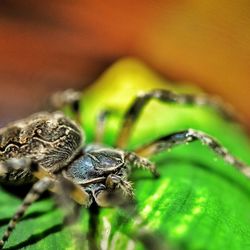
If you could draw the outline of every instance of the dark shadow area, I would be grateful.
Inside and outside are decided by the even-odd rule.
[[[62,224],[58,224],[51,227],[52,228],[47,229],[40,233],[36,234],[35,234],[31,236],[26,240],[16,245],[5,249],[6,250],[20,250],[20,249],[34,244],[45,238],[50,235],[61,231],[63,229],[64,225]]]
[[[97,204],[93,203],[90,207],[89,209],[90,213],[89,223],[87,237],[88,242],[90,250],[97,250],[99,249],[97,245],[97,236],[99,220],[99,216],[100,208]]]
[[[170,248],[166,242],[164,238],[164,236],[157,234],[159,233],[151,232],[139,232],[135,238],[135,240],[138,240],[144,246],[145,250],[156,250],[154,249],[161,250],[173,250],[173,248]]]
[[[32,185],[33,184],[28,184],[18,185],[14,185],[2,183],[0,183],[1,188],[3,188],[6,192],[10,193],[15,196],[21,199],[23,199],[29,191],[31,189]],[[40,199],[42,199],[48,197],[50,193],[51,192],[47,191],[42,194]]]
[[[0,183],[1,188],[3,188],[3,190],[21,199],[23,199],[30,189],[31,189],[32,185],[33,184],[26,184],[20,185],[16,186],[18,185],[13,185],[2,183]]]
[[[37,211],[29,214],[23,217],[21,220],[22,221],[24,220],[37,218],[52,211],[57,207],[53,206],[48,210],[46,211]],[[12,218],[8,217],[10,218],[4,218],[0,219],[0,226],[2,226],[7,225],[7,224],[10,220]]]

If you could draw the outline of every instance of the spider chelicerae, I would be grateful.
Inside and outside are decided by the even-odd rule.
[[[133,189],[129,177],[134,168],[142,168],[150,171],[156,178],[158,174],[154,163],[150,161],[149,157],[158,153],[172,148],[178,145],[198,140],[210,148],[227,162],[249,177],[250,173],[248,166],[229,153],[216,139],[200,131],[189,129],[169,134],[139,148],[132,152],[124,150],[134,126],[143,109],[151,99],[156,99],[162,102],[180,104],[212,107],[226,119],[232,118],[232,111],[217,99],[204,95],[178,94],[171,91],[161,89],[143,93],[137,96],[126,112],[114,148],[101,145],[106,119],[111,111],[107,110],[100,113],[97,120],[95,143],[84,145],[84,134],[76,122],[68,118],[61,112],[43,112],[37,113],[25,119],[13,122],[0,130],[0,182],[18,185],[29,183],[34,183],[21,205],[11,219],[0,241],[1,250],[11,234],[17,223],[22,217],[30,205],[34,202],[47,190],[54,192],[61,196],[71,199],[77,204],[87,207],[94,203],[101,207],[113,206],[114,199],[109,194],[117,194],[129,199],[133,198]],[[79,104],[81,93],[71,90],[67,90],[55,94],[51,99],[52,105],[56,110],[68,105],[79,115]]]

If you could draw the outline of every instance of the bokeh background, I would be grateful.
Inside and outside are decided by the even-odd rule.
[[[0,0],[0,125],[4,125],[8,121],[19,118],[36,110],[49,94],[57,90],[72,87],[80,89],[92,83],[104,69],[120,57],[127,56],[134,56],[139,58],[168,78],[174,81],[189,81],[201,86],[207,91],[221,96],[236,107],[242,115],[242,120],[250,130],[250,85],[250,2],[246,0],[154,0],[117,0],[100,1],[96,0],[87,1],[79,0],[45,0],[41,1],[31,0]]]

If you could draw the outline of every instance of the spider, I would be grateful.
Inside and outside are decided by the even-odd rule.
[[[125,113],[122,125],[114,147],[109,147],[101,144],[105,122],[110,112],[108,110],[103,112],[98,116],[95,142],[88,145],[84,144],[84,134],[76,122],[68,118],[61,112],[57,111],[36,113],[27,118],[11,123],[0,130],[0,182],[18,185],[29,183],[33,183],[32,187],[25,197],[21,205],[11,219],[0,241],[0,249],[2,249],[15,227],[30,205],[35,202],[47,189],[64,197],[69,197],[77,204],[87,207],[94,203],[101,207],[113,206],[114,199],[110,199],[110,194],[118,193],[130,200],[133,196],[133,189],[129,177],[134,168],[142,168],[150,171],[155,177],[159,176],[154,163],[149,160],[151,156],[181,144],[185,144],[198,140],[210,148],[227,162],[249,177],[250,173],[248,166],[232,155],[217,140],[203,132],[192,129],[176,132],[162,137],[146,145],[136,149],[132,152],[125,150],[129,138],[135,124],[145,106],[152,98],[161,102],[212,107],[227,119],[232,117],[231,110],[218,100],[205,95],[178,94],[168,90],[156,89],[137,96]],[[80,92],[71,90],[55,93],[51,100],[53,105],[57,109],[69,105],[79,115]]]

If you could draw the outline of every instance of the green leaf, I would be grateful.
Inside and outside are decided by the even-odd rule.
[[[161,175],[159,179],[154,179],[148,172],[141,170],[136,170],[131,177],[134,184],[138,213],[130,217],[125,211],[114,208],[101,209],[98,219],[98,233],[96,237],[98,244],[103,249],[143,249],[142,243],[135,239],[135,235],[143,230],[147,231],[149,236],[157,236],[167,247],[181,249],[250,249],[250,199],[250,185],[248,180],[240,173],[231,166],[225,163],[206,147],[198,142],[177,147],[170,152],[165,152],[150,159],[155,162]],[[106,145],[112,145],[116,139],[123,115],[128,106],[139,92],[157,88],[166,88],[181,92],[195,93],[201,91],[188,84],[180,85],[172,85],[139,62],[132,59],[125,59],[118,62],[109,69],[88,89],[84,91],[81,105],[83,128],[86,133],[86,143],[90,143],[94,137],[96,115],[103,109],[116,109],[115,113],[108,121],[104,140]],[[128,146],[130,150],[169,133],[189,128],[201,130],[215,137],[235,155],[246,162],[250,162],[249,152],[250,148],[249,143],[245,134],[239,125],[225,121],[216,113],[209,108],[183,107],[179,105],[169,105],[155,101],[151,101],[142,114],[134,130]],[[6,246],[6,249],[61,249],[80,249],[79,245],[83,244],[87,248],[86,240],[75,237],[76,232],[85,235],[91,225],[88,225],[88,211],[84,208],[81,219],[76,225],[62,229],[62,212],[53,206],[53,199],[43,199],[32,206],[27,215],[18,225]],[[6,228],[7,221],[14,212],[21,201],[2,189],[0,196],[1,211],[0,218],[0,233]]]

